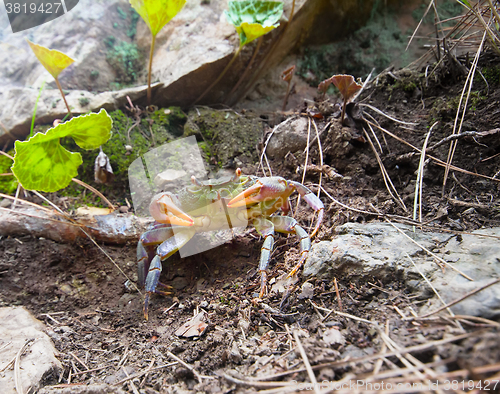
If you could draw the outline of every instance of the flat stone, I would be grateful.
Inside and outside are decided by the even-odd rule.
[[[500,237],[500,227],[475,231],[470,235],[462,235],[460,239],[452,235],[415,230],[411,227],[399,224],[395,225],[408,236],[406,237],[388,223],[373,223],[365,224],[349,223],[337,228],[337,235],[330,241],[322,241],[313,245],[303,271],[304,277],[334,278],[365,283],[377,279],[384,284],[401,278],[410,289],[418,293],[421,299],[432,298],[427,306],[422,307],[421,313],[436,309],[442,305],[420,273],[424,274],[446,303],[456,300],[468,292],[490,283],[500,276],[500,243],[496,237]],[[500,283],[485,289],[451,307],[453,313],[490,318],[497,318],[500,314]],[[416,243],[435,253],[449,264],[443,271],[429,255]],[[473,282],[461,275],[458,271],[462,272],[473,279]]]
[[[56,357],[57,351],[49,337],[43,331],[45,327],[43,323],[36,319],[23,307],[6,307],[0,309],[0,348],[0,368],[5,366],[14,359],[22,347],[28,342],[27,347],[19,359],[19,371],[22,388],[18,387],[16,391],[13,366],[0,373],[0,393],[5,394],[16,394],[16,392],[24,392],[30,387],[33,392],[38,390],[46,379],[57,378],[62,367],[61,363]]]

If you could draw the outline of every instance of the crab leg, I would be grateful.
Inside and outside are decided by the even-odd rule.
[[[288,181],[289,184],[294,187],[307,204],[318,213],[318,218],[314,229],[310,236],[310,237],[314,237],[318,230],[323,220],[324,212],[324,206],[320,199],[308,188],[300,183],[293,181]]]
[[[187,230],[181,229],[174,234],[173,228],[167,227],[149,231],[141,238],[152,239],[159,234],[155,230],[165,230],[164,235],[171,236],[163,242],[157,247],[156,254],[151,262],[144,282],[146,295],[145,294],[144,306],[143,310],[145,319],[148,320],[148,310],[150,294],[155,293],[165,295],[172,294],[169,292],[165,292],[157,289],[158,285],[165,287],[170,287],[160,283],[159,280],[162,270],[162,261],[165,260],[185,245],[195,234],[195,230]],[[140,246],[145,250],[143,242],[139,242],[138,251],[138,258]],[[145,267],[143,266],[142,272],[144,272]],[[144,251],[141,250],[141,256]],[[141,265],[141,260],[138,264]]]
[[[146,276],[149,270],[150,264],[152,257],[153,248],[160,244],[164,241],[174,236],[174,231],[172,227],[167,225],[161,225],[148,231],[142,235],[138,243],[137,251],[138,271],[138,283],[140,287],[144,287]]]
[[[261,277],[261,288],[259,296],[261,298],[266,294],[267,276],[267,270],[274,243],[274,235],[275,231],[287,234],[295,233],[300,238],[301,252],[301,257],[299,262],[288,275],[288,277],[294,276],[303,264],[311,247],[311,240],[308,234],[298,223],[295,219],[285,216],[273,216],[275,217],[261,218],[254,219],[253,224],[256,229],[265,239],[261,251],[259,266],[259,270]]]
[[[273,223],[269,220],[265,218],[258,218],[253,220],[253,224],[258,233],[264,237],[264,242],[261,249],[261,253],[259,265],[259,270],[261,277],[261,286],[259,298],[265,297],[264,296],[267,291],[267,269],[269,262],[274,243],[274,227]]]
[[[274,225],[275,230],[281,233],[289,234],[294,232],[298,236],[300,240],[301,252],[301,256],[299,262],[292,270],[288,275],[288,278],[294,276],[301,267],[305,261],[310,250],[311,246],[311,240],[309,234],[300,226],[296,220],[290,217],[286,216],[275,216],[269,218]]]

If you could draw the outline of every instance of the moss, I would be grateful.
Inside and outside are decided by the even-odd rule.
[[[470,93],[468,107],[471,111],[476,111],[478,105],[480,104],[487,99],[487,97],[483,95],[478,91],[474,91]]]
[[[11,194],[15,192],[17,188],[18,184],[17,179],[13,176],[0,176],[0,192],[6,194]],[[0,155],[0,174],[12,173],[11,168],[13,161],[9,158],[3,155]],[[8,155],[14,156],[14,150],[12,150],[6,153],[10,154]]]
[[[455,17],[464,13],[466,9],[455,0],[446,0],[441,2],[436,2],[436,6],[439,16],[442,21]],[[418,23],[422,19],[426,9],[429,6],[426,4],[422,4],[412,12],[412,16],[414,20]],[[428,12],[423,22],[425,24],[434,24],[434,13],[432,10]],[[447,22],[442,22],[442,27],[449,27],[453,26],[455,22],[451,20]]]
[[[484,77],[488,83],[489,84],[500,84],[500,66],[492,66],[490,67],[486,67],[482,68],[481,72]],[[482,81],[482,77],[478,75],[477,74],[475,78],[477,82]]]
[[[116,74],[116,78],[115,82],[124,83],[131,83],[137,80],[138,74],[143,65],[143,57],[136,44],[123,41],[116,42],[112,36],[105,39],[105,44],[108,48],[106,56],[106,60],[114,70]]]
[[[127,13],[124,11],[123,10],[120,6],[117,6],[117,11],[121,19],[122,19],[126,20],[128,17]]]
[[[140,16],[139,15],[133,8],[130,8],[131,21],[130,26],[127,31],[127,36],[131,38],[132,38],[136,35],[137,29],[137,24]]]
[[[400,65],[406,65],[410,60],[405,50],[407,42],[406,35],[402,33],[394,13],[385,8],[382,12],[373,12],[372,18],[361,28],[342,41],[317,48],[310,48],[305,50],[304,59],[299,66],[298,74],[305,78],[312,86],[316,86],[322,81],[336,74],[344,73],[362,77],[366,76],[374,67],[379,73],[399,56]]]
[[[114,45],[116,41],[116,38],[114,36],[110,35],[111,36],[106,37],[103,41],[106,47],[110,49],[113,48]]]
[[[188,115],[188,120],[184,127],[184,136],[196,135],[205,160],[213,167],[217,168],[234,165],[241,165],[245,163],[255,163],[258,159],[258,153],[256,147],[262,135],[263,129],[262,123],[258,118],[250,116],[241,116],[229,111],[221,111],[205,108],[200,108],[197,110],[192,110]]]
[[[164,128],[164,131],[168,132],[174,136],[179,137],[183,135],[184,131],[184,125],[187,121],[187,117],[185,113],[178,107],[171,107],[167,108],[164,108],[157,110],[151,114],[148,118],[148,122],[152,122],[152,127],[157,127],[156,131],[161,132],[160,128]]]
[[[408,70],[404,70],[398,73],[399,78],[394,85],[394,89],[401,89],[406,93],[411,94],[420,86],[421,80],[424,76],[421,74],[415,73]]]
[[[429,124],[432,124],[436,121],[440,121],[446,123],[454,120],[455,119],[459,103],[460,103],[460,94],[452,98],[445,99],[440,97],[435,100],[433,106],[429,112]],[[472,91],[470,94],[467,107],[467,111],[476,111],[477,107],[487,99],[487,97],[482,95],[479,91]]]
[[[89,99],[85,97],[82,97],[78,99],[80,106],[87,106],[90,102],[90,100]]]

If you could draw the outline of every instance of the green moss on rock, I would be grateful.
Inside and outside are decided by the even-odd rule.
[[[254,116],[242,116],[231,111],[220,111],[207,108],[199,108],[189,112],[187,121],[184,127],[184,136],[196,135],[200,142],[199,145],[205,159],[210,166],[219,168],[231,165],[241,166],[245,164],[255,163],[258,159],[257,145],[262,136],[263,130],[263,125],[261,120]]]

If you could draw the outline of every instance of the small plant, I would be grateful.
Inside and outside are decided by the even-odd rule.
[[[343,101],[341,117],[341,124],[343,124],[345,113],[346,106],[355,93],[362,88],[362,85],[357,84],[354,79],[353,75],[348,75],[338,74],[340,75],[335,75],[328,79],[323,81],[319,84],[318,88],[321,92],[325,93],[329,85],[333,83],[337,88],[340,92],[343,98]]]
[[[239,1],[229,1],[228,7],[224,14],[229,23],[234,25],[239,36],[240,44],[237,50],[230,61],[221,73],[197,99],[193,105],[199,102],[223,77],[237,58],[243,47],[258,38],[264,35],[279,26],[279,21],[283,12],[283,3],[275,1],[245,0]]]
[[[152,36],[152,40],[150,52],[148,72],[148,82],[147,97],[148,105],[151,104],[151,84],[152,62],[156,37],[159,32],[172,18],[176,16],[186,3],[186,0],[130,0],[131,5],[143,19],[150,29]]]
[[[56,84],[60,91],[63,99],[67,108],[68,112],[71,117],[71,111],[69,106],[66,100],[65,95],[60,84],[58,79],[58,75],[66,68],[74,62],[75,60],[61,52],[56,50],[49,49],[43,46],[35,44],[28,40],[28,42],[31,48],[40,62],[53,77],[55,80]]]
[[[80,106],[84,107],[88,105],[90,102],[90,100],[89,99],[85,97],[82,97],[78,99]]]
[[[78,173],[78,168],[82,163],[82,158],[80,154],[66,150],[60,143],[61,138],[72,137],[77,145],[86,150],[96,149],[106,142],[111,135],[112,120],[103,108],[99,113],[92,113],[76,117],[64,123],[60,123],[45,133],[37,133],[27,141],[15,141],[15,150],[14,163],[12,171],[22,186],[28,190],[35,190],[47,192],[54,192],[66,187]]]

